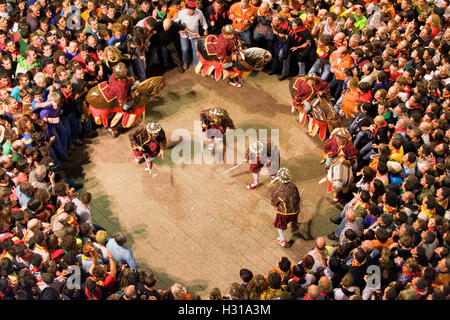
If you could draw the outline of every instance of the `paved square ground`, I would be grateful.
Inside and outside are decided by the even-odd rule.
[[[77,148],[71,173],[77,180],[85,182],[85,189],[94,195],[92,207],[95,222],[105,227],[111,237],[117,231],[126,230],[131,238],[128,244],[132,249],[140,267],[153,272],[158,276],[158,288],[167,289],[174,281],[180,281],[192,292],[200,294],[205,300],[211,287],[219,287],[225,295],[231,282],[240,282],[239,273],[240,268],[249,268],[254,274],[261,273],[265,275],[285,255],[293,262],[297,262],[313,247],[313,242],[305,240],[287,230],[286,234],[292,245],[288,248],[281,248],[276,241],[278,234],[273,225],[275,210],[270,204],[270,188],[265,171],[260,179],[267,182],[261,187],[250,191],[245,188],[252,178],[247,164],[227,174],[222,173],[233,165],[227,164],[190,164],[174,165],[171,160],[171,150],[167,150],[165,160],[158,159],[154,163],[153,176],[144,171],[144,165],[135,163],[126,131],[115,139],[103,129],[97,129],[98,136],[87,141],[84,146]],[[147,119],[159,121],[165,130],[169,143],[174,130],[182,128],[193,134],[195,121],[199,121],[199,111],[214,106],[226,108],[238,129],[261,128],[279,129],[281,160],[281,166],[289,168],[300,191],[304,189],[299,220],[305,223],[300,226],[300,233],[304,233],[306,222],[311,219],[311,233],[313,237],[325,235],[335,229],[328,218],[337,213],[338,209],[327,192],[325,184],[319,185],[318,181],[326,175],[320,163],[323,143],[317,137],[312,139],[290,111],[291,106],[287,80],[280,82],[274,77],[263,73],[253,74],[243,81],[243,88],[234,88],[225,81],[216,81],[196,75],[191,68],[182,75],[173,70],[164,74],[167,84],[161,95],[151,100],[147,109]]]

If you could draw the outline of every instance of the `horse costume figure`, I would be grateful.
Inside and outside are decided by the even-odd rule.
[[[338,193],[343,191],[344,187],[350,186],[353,182],[353,175],[352,166],[344,162],[346,160],[344,155],[340,154],[333,160],[331,165],[327,173],[328,188],[328,192],[333,192]]]
[[[339,201],[338,193],[342,192],[344,193],[348,192],[349,188],[353,182],[354,177],[353,174],[353,167],[355,164],[357,151],[349,139],[351,136],[348,130],[344,128],[335,128],[331,134],[324,147],[325,153],[329,152],[331,150],[335,150],[331,153],[335,153],[331,159],[330,157],[330,163],[328,168],[326,177],[319,181],[319,185],[321,183],[328,182],[328,192],[334,192],[334,200]],[[331,148],[333,144],[335,148]]]
[[[103,126],[109,128],[113,135],[115,135],[117,125],[119,124],[119,120],[122,119],[121,123],[124,128],[128,128],[136,124],[141,115],[145,110],[146,105],[151,97],[160,93],[165,84],[164,78],[160,76],[147,79],[140,83],[135,83],[135,89],[131,91],[134,98],[134,102],[131,112],[125,112],[122,107],[119,101],[115,98],[108,100],[103,91],[106,85],[108,85],[106,81],[90,89],[86,96],[86,102],[88,103],[90,111],[97,125],[103,124]]]
[[[229,79],[231,84],[236,87],[240,87],[239,79],[245,78],[253,71],[260,71],[271,61],[272,57],[271,53],[265,49],[254,47],[242,50],[240,45],[240,41],[232,25],[227,25],[222,28],[222,32],[219,36],[215,35],[209,35],[199,39],[197,45],[199,61],[195,68],[195,72],[204,76],[210,76],[214,73],[214,79],[217,81],[221,79]]]
[[[300,77],[294,77],[290,82],[290,90],[292,101],[292,112],[299,111],[299,122],[304,126],[307,118],[309,118],[308,129],[311,136],[314,137],[319,133],[319,137],[323,142],[328,132],[330,133],[338,126],[341,121],[341,119],[329,100],[329,91],[328,84],[314,74],[310,74]]]

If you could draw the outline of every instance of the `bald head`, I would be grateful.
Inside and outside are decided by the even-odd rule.
[[[319,291],[317,286],[315,285],[311,285],[308,289],[308,295],[311,299],[315,299],[319,295]]]
[[[363,248],[367,253],[371,253],[374,249],[374,245],[371,240],[366,240],[361,243],[362,250]]]
[[[132,299],[134,298],[136,293],[135,288],[135,286],[133,285],[129,285],[131,286],[126,287],[124,291],[124,294],[127,299]]]
[[[348,211],[347,209],[345,216],[347,221],[350,222],[354,222],[356,218],[356,216],[353,210],[349,209]]]
[[[324,237],[318,237],[315,241],[315,247],[319,249],[320,250],[321,250],[325,247],[326,243]]]
[[[328,292],[331,291],[332,287],[332,284],[329,278],[325,276],[323,276],[319,279],[318,286],[319,284],[319,289],[322,291]]]

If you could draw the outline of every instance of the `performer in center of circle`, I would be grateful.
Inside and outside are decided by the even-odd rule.
[[[260,186],[259,179],[259,173],[263,167],[267,167],[272,180],[274,179],[277,172],[280,166],[280,155],[279,150],[277,145],[273,145],[269,139],[265,140],[257,140],[250,143],[247,149],[245,157],[246,161],[250,164],[250,171],[253,176],[254,182],[246,186],[250,190]]]
[[[291,225],[293,230],[297,229],[298,216],[300,208],[300,195],[297,186],[291,182],[291,172],[286,168],[280,168],[277,173],[275,178],[271,181],[271,185],[277,181],[281,182],[273,187],[271,195],[271,205],[276,208],[276,217],[273,225],[277,228],[279,235],[277,242],[284,248],[286,244],[284,233],[284,230],[286,230],[288,225]]]
[[[222,108],[215,107],[213,108],[207,109],[200,112],[200,118],[202,122],[202,131],[205,132],[206,136],[210,141],[208,146],[208,150],[212,151],[215,147],[215,141],[222,142],[223,136],[228,128],[235,129],[234,124],[227,111]]]
[[[152,160],[158,156],[164,159],[166,144],[167,142],[164,130],[163,129],[160,124],[152,121],[148,121],[140,124],[136,129],[129,133],[129,137],[132,149],[135,157],[135,160],[138,164],[144,157],[146,161],[145,171],[150,171],[152,167]]]

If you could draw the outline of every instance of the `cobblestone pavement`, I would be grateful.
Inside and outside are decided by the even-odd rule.
[[[165,74],[168,83],[161,95],[152,99],[147,110],[147,118],[161,122],[170,143],[172,132],[182,127],[192,134],[194,130],[194,121],[199,119],[200,110],[218,105],[227,109],[237,128],[250,129],[270,128],[279,130],[281,165],[289,168],[300,191],[304,189],[301,206],[300,229],[294,235],[287,229],[286,234],[290,248],[281,248],[276,241],[278,234],[272,223],[276,214],[270,203],[270,186],[267,173],[263,171],[260,181],[266,181],[262,187],[250,191],[245,188],[252,180],[247,164],[225,175],[231,164],[172,164],[171,150],[167,150],[165,159],[155,159],[152,175],[144,171],[144,164],[135,163],[126,131],[115,139],[104,129],[97,129],[98,136],[87,140],[85,145],[77,149],[70,172],[77,180],[85,182],[85,189],[94,195],[92,206],[95,222],[105,227],[110,236],[120,230],[128,231],[130,239],[128,244],[132,249],[140,267],[156,273],[158,280],[157,288],[167,289],[174,281],[181,281],[189,290],[207,298],[210,288],[219,287],[225,295],[231,282],[240,282],[239,269],[246,268],[265,275],[284,255],[296,263],[313,247],[313,241],[305,241],[302,237],[309,220],[312,237],[325,235],[335,229],[328,219],[339,211],[326,190],[326,185],[317,183],[325,174],[320,163],[323,143],[317,137],[312,139],[290,111],[291,106],[287,80],[280,82],[274,77],[264,73],[254,74],[244,80],[242,88],[234,88],[225,81],[216,81],[196,75],[191,68],[182,75],[173,70]],[[193,147],[192,156],[196,154]]]

